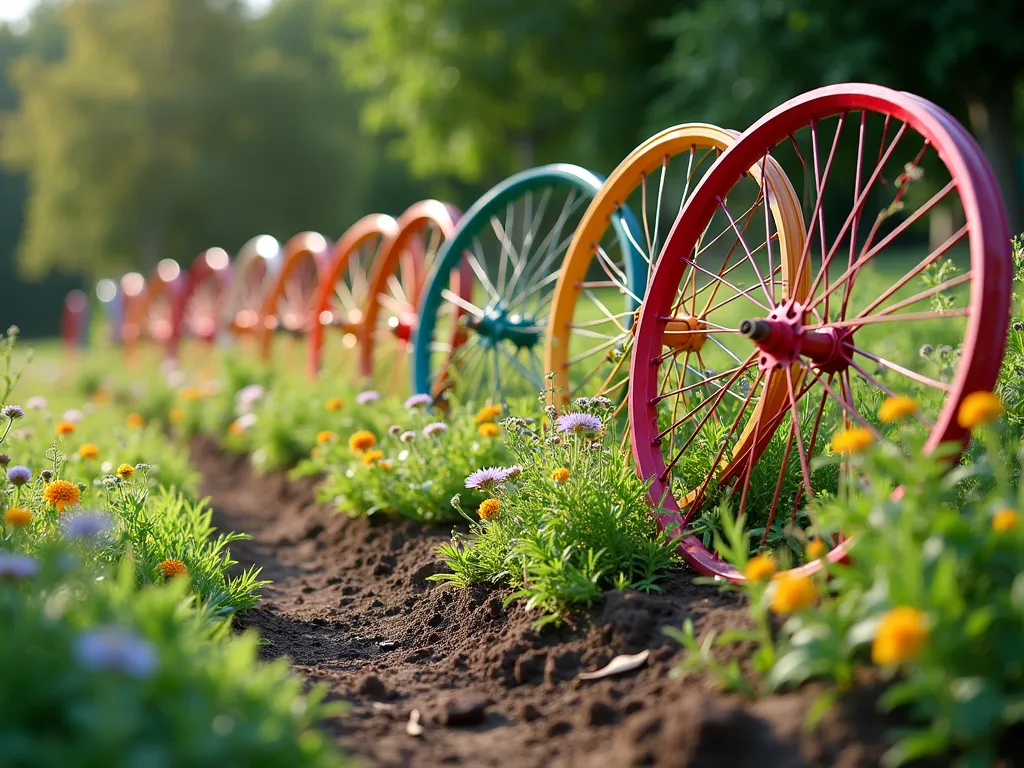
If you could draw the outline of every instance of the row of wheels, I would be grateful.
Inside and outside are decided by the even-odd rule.
[[[310,375],[324,375],[350,351],[363,378],[385,370],[391,383],[406,366],[413,391],[444,399],[506,400],[548,388],[568,408],[579,396],[611,399],[662,528],[689,532],[680,545],[685,561],[700,573],[735,580],[743,578],[713,552],[713,518],[722,501],[729,501],[764,545],[801,551],[798,532],[808,497],[835,491],[848,467],[818,463],[836,432],[856,427],[884,440],[888,427],[875,415],[884,398],[906,397],[926,451],[968,439],[955,414],[966,395],[995,386],[1009,322],[1012,264],[1009,229],[994,176],[975,140],[949,114],[916,96],[862,83],[819,88],[783,104],[742,133],[699,123],[671,127],[642,143],[606,178],[567,163],[533,168],[498,184],[465,212],[435,200],[418,203],[396,219],[379,214],[360,219],[335,244],[315,233],[301,233],[281,247],[265,236],[249,242],[233,263],[219,248],[206,252],[183,276],[175,263],[163,262],[152,277],[124,276],[116,313],[125,345],[152,338],[174,353],[180,340],[250,337],[269,359],[280,336],[302,336]],[[836,531],[827,558],[844,558],[846,546]]]

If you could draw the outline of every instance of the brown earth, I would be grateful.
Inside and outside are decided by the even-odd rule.
[[[744,623],[744,611],[735,599],[692,582],[692,575],[680,572],[663,583],[664,594],[611,592],[594,608],[577,612],[563,628],[530,629],[534,618],[521,604],[502,607],[507,591],[482,587],[457,592],[425,579],[442,568],[434,549],[449,538],[450,530],[423,528],[407,521],[352,519],[314,502],[313,481],[289,481],[282,474],[255,477],[246,458],[224,456],[212,444],[196,441],[192,453],[206,475],[202,492],[211,497],[219,527],[249,533],[253,540],[235,544],[233,555],[242,565],[257,564],[272,582],[258,607],[240,618],[240,625],[257,628],[265,640],[267,657],[287,656],[310,681],[326,682],[333,696],[351,703],[349,714],[325,724],[345,751],[375,766],[721,766],[725,768],[811,766],[876,766],[884,749],[885,721],[875,713],[874,698],[866,688],[849,695],[810,732],[804,728],[806,713],[822,691],[814,686],[752,702],[718,692],[708,677],[682,679],[669,675],[683,654],[661,631],[692,618],[699,634]],[[617,654],[633,654],[650,648],[648,662],[637,671],[596,681],[580,681],[577,673],[602,667]],[[420,712],[421,736],[406,733],[411,711]]]

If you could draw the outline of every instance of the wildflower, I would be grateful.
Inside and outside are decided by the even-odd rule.
[[[18,507],[11,507],[6,510],[4,519],[7,526],[11,528],[22,528],[26,527],[30,524],[33,517],[32,512],[26,509]]]
[[[243,388],[236,393],[236,414],[242,415],[250,412],[254,404],[264,396],[265,390],[261,385],[253,384]]]
[[[356,404],[363,405],[378,401],[380,397],[379,392],[372,390],[368,390],[360,393],[355,397]]]
[[[123,463],[117,468],[116,473],[123,481],[129,481],[133,476],[136,470],[132,466],[126,463]]]
[[[383,459],[384,455],[383,451],[379,450],[371,450],[363,453],[363,464],[366,466],[371,466],[380,460]]]
[[[1017,321],[1012,324],[1013,331],[1019,332],[1024,331],[1024,323]]]
[[[448,425],[443,422],[434,422],[426,425],[423,429],[423,434],[427,437],[443,433],[448,430]]]
[[[65,421],[71,422],[76,424],[84,418],[82,411],[74,409],[68,409],[63,415],[62,419]]]
[[[182,388],[179,392],[179,397],[185,401],[192,401],[200,399],[200,392],[198,387],[192,386]]]
[[[556,407],[552,404],[547,404],[544,409],[545,414],[550,421],[554,421],[557,416],[557,411]]]
[[[419,393],[421,394],[415,394],[411,396],[404,402],[404,408],[411,409],[426,406],[432,401],[431,395]]]
[[[378,462],[377,466],[382,469],[389,472],[392,468],[392,464],[390,461],[382,460]]]
[[[34,558],[28,556],[17,554],[12,554],[0,552],[0,579],[10,580],[25,579],[30,578],[38,573],[39,569],[39,562]]]
[[[498,425],[492,422],[486,422],[478,426],[478,435],[481,437],[496,437],[500,432]]]
[[[335,439],[336,437],[335,433],[328,430],[323,430],[318,433],[316,439],[317,444],[323,445]]]
[[[883,424],[887,424],[903,419],[912,415],[916,412],[918,406],[917,402],[913,398],[902,395],[898,395],[888,398],[883,402],[879,409],[878,414],[880,420]]]
[[[836,453],[845,455],[864,452],[872,443],[874,438],[870,430],[862,427],[852,427],[838,432],[831,441],[832,450]]]
[[[523,469],[522,465],[514,465],[504,469],[505,480],[509,480],[513,479],[517,477],[522,473]]]
[[[8,405],[0,409],[0,415],[12,421],[21,418],[25,415],[24,409],[17,405]]]
[[[486,499],[481,504],[477,512],[482,520],[492,520],[498,517],[500,510],[500,502],[496,499]]]
[[[1009,508],[1005,508],[998,511],[993,517],[991,523],[992,527],[996,532],[1003,533],[1010,531],[1017,526],[1019,516],[1016,510]]]
[[[175,559],[164,559],[158,566],[166,578],[170,579],[178,576],[187,575],[188,571],[186,566],[181,560]]]
[[[828,547],[824,541],[818,537],[810,541],[807,546],[806,551],[807,558],[810,560],[817,560],[823,557],[828,552]]]
[[[791,572],[784,572],[777,575],[774,580],[774,588],[771,598],[771,610],[778,614],[789,614],[806,608],[813,603],[817,595],[814,583],[809,575],[798,575]]]
[[[749,560],[744,571],[744,576],[746,580],[753,582],[759,582],[770,578],[775,572],[776,566],[773,557],[769,554],[759,554]]]
[[[556,483],[563,484],[569,480],[571,474],[569,469],[564,467],[560,467],[553,470],[552,477]]]
[[[559,432],[569,432],[591,434],[599,432],[602,427],[602,422],[598,417],[591,414],[579,413],[569,413],[557,418],[556,423],[556,427]]]
[[[590,399],[590,405],[591,409],[599,411],[606,411],[611,409],[613,405],[612,400],[604,396],[596,396]]]
[[[99,455],[99,448],[96,444],[90,443],[83,443],[78,450],[79,455],[83,460],[96,459]]]
[[[65,533],[69,539],[93,539],[110,530],[112,526],[112,520],[108,515],[101,513],[80,513],[69,518],[64,525]]]
[[[145,419],[140,413],[131,413],[126,419],[126,424],[129,428],[136,429],[140,429],[144,427],[145,423]]]
[[[922,612],[909,606],[899,606],[885,614],[878,625],[872,645],[872,660],[879,665],[888,665],[897,664],[911,660],[919,654],[927,642],[930,632],[926,615]]]
[[[178,424],[184,422],[186,415],[185,411],[181,408],[175,407],[168,412],[168,421],[172,424]]]
[[[475,422],[477,425],[494,421],[502,414],[502,406],[498,405],[487,405],[480,409],[475,416]]]
[[[77,486],[65,480],[57,480],[46,485],[43,492],[43,497],[46,502],[56,508],[58,512],[62,512],[69,507],[73,507],[80,502],[81,492]]]
[[[416,433],[412,431],[406,431],[402,432],[399,438],[403,443],[409,442],[415,439]]]
[[[56,424],[55,429],[56,434],[61,435],[65,435],[72,434],[76,428],[74,423],[67,421],[61,421]]]
[[[360,454],[376,445],[376,439],[372,432],[365,430],[360,430],[350,436],[348,446],[355,453]]]
[[[47,399],[41,396],[32,396],[26,402],[26,407],[32,410],[41,410],[47,408]]]
[[[9,465],[11,460],[7,454],[0,454],[0,467],[5,467]]]
[[[16,465],[9,468],[7,472],[7,480],[16,486],[22,486],[26,484],[31,480],[32,474],[28,468],[20,465]]]
[[[961,403],[958,413],[959,426],[973,430],[994,420],[1000,416],[1004,409],[998,397],[990,392],[980,391],[969,394]]]
[[[389,426],[388,432],[391,437],[397,437],[403,431],[401,426],[393,424]]]
[[[49,482],[53,479],[54,475],[53,471],[48,469],[43,469],[39,474],[41,479],[45,482]]]
[[[471,489],[489,489],[508,480],[508,472],[506,469],[497,467],[489,467],[480,469],[470,474],[465,481],[465,487]]]
[[[111,626],[106,627],[93,627],[84,631],[75,641],[75,655],[79,662],[88,669],[116,672],[132,678],[145,678],[150,676],[157,665],[157,654],[152,644],[138,637],[128,630]]]
[[[934,352],[934,347],[929,344],[925,344],[920,348],[919,353],[921,357],[930,357]]]
[[[338,397],[331,397],[326,401],[325,405],[325,409],[330,412],[337,411],[343,409],[344,403],[342,399]]]

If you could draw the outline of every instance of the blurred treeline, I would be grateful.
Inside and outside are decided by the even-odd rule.
[[[1019,165],[1024,57],[1024,2],[1015,0],[798,0],[277,0],[265,15],[254,19],[240,0],[46,0],[34,11],[25,29],[0,28],[0,327],[17,320],[29,334],[55,332],[60,299],[70,284],[135,269],[146,271],[165,256],[186,264],[203,249],[217,244],[233,252],[254,234],[267,232],[283,240],[306,228],[336,239],[358,217],[377,210],[395,215],[416,199],[435,195],[467,208],[484,188],[520,168],[548,161],[576,162],[606,174],[646,135],[680,121],[709,121],[741,129],[790,96],[825,83],[862,79],[913,91],[941,103],[975,132],[996,168],[1016,230],[1022,225]]]

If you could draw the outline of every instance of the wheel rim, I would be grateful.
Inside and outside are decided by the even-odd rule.
[[[413,353],[413,390],[441,397],[443,391],[456,390],[466,399],[486,398],[500,400],[545,389],[541,342],[545,330],[558,268],[587,204],[599,190],[603,178],[576,166],[555,163],[516,174],[490,190],[465,214],[452,238],[444,244],[424,289]],[[452,271],[461,268],[472,277],[471,300],[453,290]],[[451,328],[457,322],[456,345],[441,337],[437,330]],[[615,225],[623,251],[630,246],[617,221]]]
[[[685,538],[681,554],[698,571],[734,580],[743,578],[706,547],[714,503],[728,497],[735,511],[754,516],[761,545],[795,543],[779,533],[809,496],[833,486],[847,469],[811,471],[811,460],[825,451],[834,431],[856,425],[882,438],[885,431],[873,413],[884,397],[906,393],[919,403],[913,427],[926,434],[926,452],[945,441],[964,441],[967,435],[954,418],[960,402],[970,392],[991,389],[999,372],[1008,321],[1011,263],[1007,225],[991,174],[975,142],[945,114],[915,97],[874,86],[846,85],[819,89],[787,102],[754,125],[724,154],[699,185],[665,244],[637,328],[629,402],[635,456],[641,476],[652,479],[651,498],[666,529],[695,526],[700,534]],[[698,272],[685,256],[709,234],[716,218],[726,218],[745,170],[774,160],[794,178],[803,178],[808,237],[800,251],[794,282],[811,284],[803,295],[785,285],[772,297],[767,282],[751,281],[761,305],[725,330],[743,362],[719,378],[725,385],[690,415],[685,441],[668,455],[666,441],[685,426],[657,422],[667,397],[659,382],[659,355],[669,309],[682,282]],[[742,375],[755,378],[745,402],[758,401],[745,417],[717,427],[711,418]],[[937,231],[947,219],[963,218],[937,248],[925,248],[925,255],[901,253],[926,222]],[[684,451],[699,454],[701,445],[719,445],[718,452],[707,450],[698,471],[681,458]],[[881,287],[873,273],[884,251],[893,275]],[[733,441],[739,426],[752,439],[738,450]],[[736,243],[749,254],[745,232],[733,227]],[[846,554],[841,543],[828,556],[835,560]],[[938,361],[931,354],[945,346],[947,358]],[[821,566],[816,560],[802,567],[810,571]],[[951,351],[960,344],[959,360]]]
[[[64,301],[62,316],[62,336],[66,346],[71,349],[86,347],[89,313],[89,300],[84,292],[76,289],[69,292]]]
[[[315,327],[317,294],[321,276],[325,270],[329,245],[323,236],[314,232],[303,232],[293,237],[283,249],[281,270],[268,291],[262,314],[263,321],[260,327],[261,353],[264,359],[270,358],[272,340],[276,332],[283,332],[294,338],[310,332]]]
[[[224,305],[222,325],[226,333],[235,336],[247,336],[258,335],[269,282],[278,275],[281,263],[281,249],[279,243],[270,235],[260,235],[249,240],[240,250],[231,267],[231,279]]]
[[[323,365],[324,347],[327,329],[335,329],[341,332],[341,349],[353,352],[358,347],[366,312],[367,298],[369,294],[370,272],[389,242],[398,234],[399,226],[392,217],[380,214],[372,214],[362,218],[344,233],[329,257],[329,266],[317,290],[316,319],[310,338],[308,369],[311,377],[317,376]],[[347,366],[354,362],[349,354],[338,355],[338,362]]]
[[[390,386],[393,390],[406,373],[402,368],[412,351],[412,342],[419,323],[418,307],[427,275],[437,261],[443,244],[454,235],[461,213],[454,207],[436,200],[417,202],[404,212],[397,222],[397,234],[386,244],[379,261],[375,263],[365,304],[365,325],[361,339],[361,374],[370,381],[379,362],[389,362]],[[449,278],[450,291],[466,301],[471,293],[470,281],[457,269]],[[450,350],[458,346],[457,317],[453,316],[447,329],[439,328],[437,332],[445,338]]]
[[[154,273],[147,282],[142,301],[143,307],[142,311],[143,317],[142,338],[153,342],[162,347],[169,358],[176,354],[177,338],[177,328],[175,322],[175,306],[184,287],[184,282],[180,267],[173,259],[164,259],[158,264]]]

